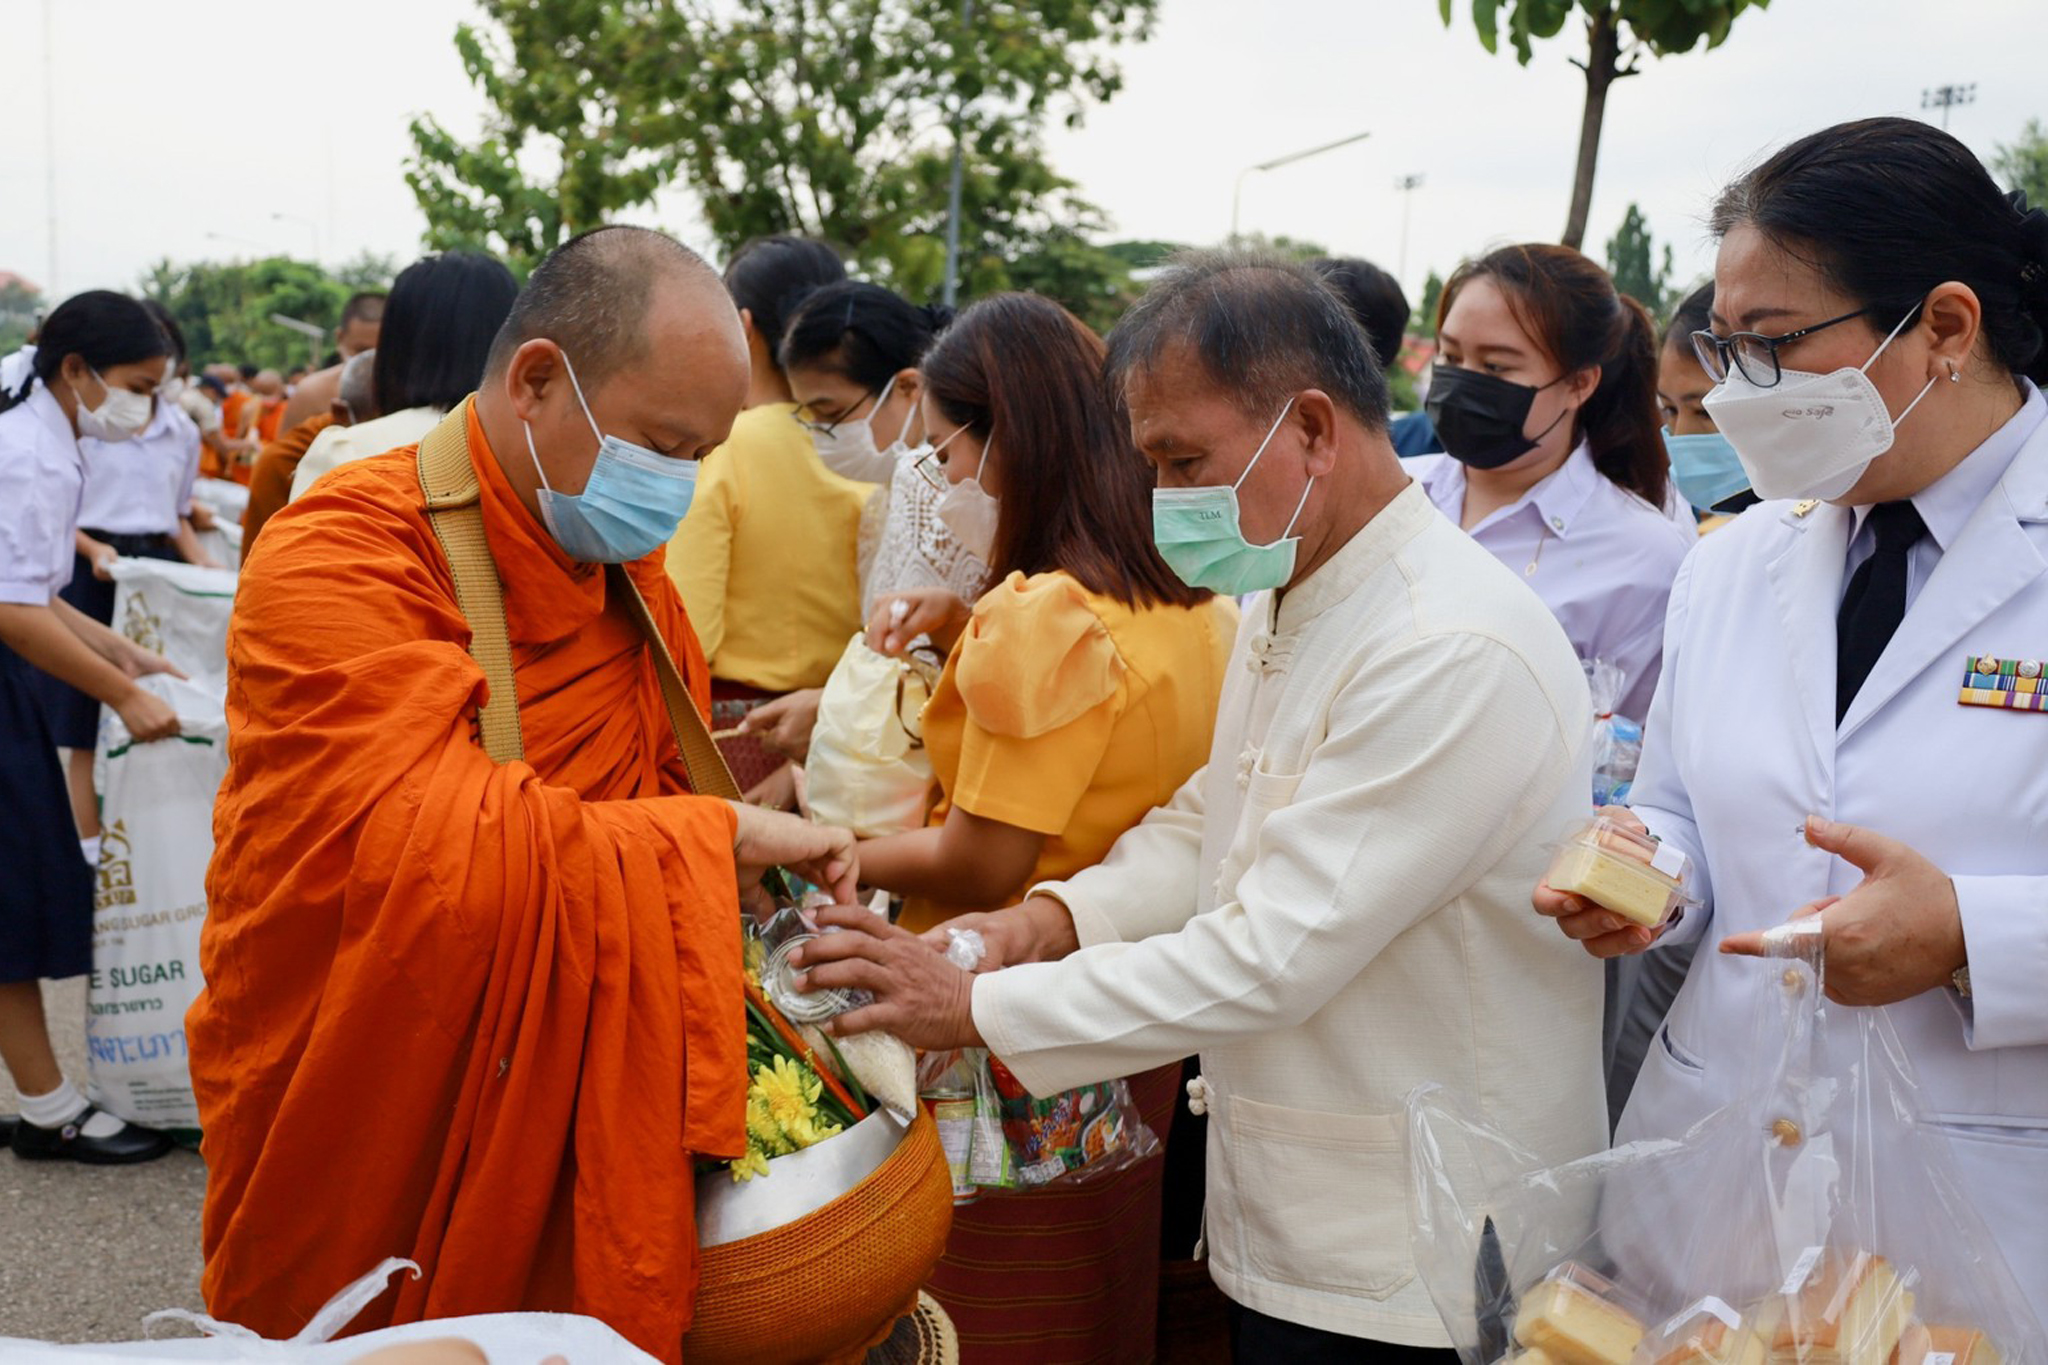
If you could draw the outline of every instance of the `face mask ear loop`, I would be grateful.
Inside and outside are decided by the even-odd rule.
[[[1232,487],[1233,493],[1238,489],[1256,466],[1266,449],[1291,410],[1295,398],[1290,397],[1258,448],[1253,457]]]
[[[604,434],[595,421],[582,392],[573,367],[565,352],[558,347],[558,353],[562,358],[564,368],[570,380],[574,392],[590,426],[601,447],[604,440]],[[529,445],[531,441],[529,433]]]
[[[873,408],[864,424],[868,426],[871,442],[873,438],[873,420],[887,400],[892,391],[896,376],[892,374],[881,392],[876,396]],[[908,424],[906,419],[905,430]]]
[[[1305,506],[1307,498],[1316,480],[1316,476],[1311,475],[1306,484],[1303,492],[1295,510],[1282,534],[1272,544],[1278,544],[1289,539],[1299,518]]]
[[[1928,379],[1927,383],[1911,403],[1896,417],[1891,419],[1892,425],[1896,428],[1924,398],[1935,385],[1937,377]]]
[[[1868,370],[1883,353],[1900,332],[1921,312],[1922,304],[1916,304],[1892,330],[1872,355],[1858,371],[1867,375]]]
[[[522,424],[529,453],[543,489],[552,492],[551,486],[548,482],[538,457],[531,431],[530,424],[522,420]]]

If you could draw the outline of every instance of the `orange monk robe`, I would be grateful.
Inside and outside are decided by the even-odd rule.
[[[276,439],[288,400],[282,396],[262,399],[259,415],[255,425],[255,434],[260,443],[267,443]]]
[[[391,1254],[423,1266],[357,1317],[352,1328],[506,1309],[573,1311],[598,1317],[662,1360],[677,1361],[697,1278],[691,1154],[737,1155],[744,1143],[745,1044],[731,807],[687,789],[648,652],[596,567],[572,565],[517,501],[470,419],[470,437],[515,654],[527,760],[498,767],[477,746],[473,711],[487,690],[422,500],[411,448],[347,465],[273,519],[240,583],[229,647],[230,772],[218,799],[201,960],[208,988],[187,1017],[190,1060],[210,1169],[203,1228],[208,1311],[276,1338],[294,1334],[332,1294]],[[708,669],[657,553],[630,566],[702,709],[708,709]]]
[[[250,477],[250,494],[241,523],[243,533],[242,556],[245,561],[265,523],[288,503],[294,474],[314,438],[335,421],[331,413],[320,413],[286,430],[259,452]]]

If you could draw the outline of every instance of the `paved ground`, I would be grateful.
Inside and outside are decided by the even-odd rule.
[[[182,1149],[157,1162],[126,1168],[91,1168],[68,1163],[24,1163],[0,1150],[0,1335],[66,1342],[140,1339],[143,1315],[163,1307],[200,1308],[200,1209],[206,1170],[198,1155]],[[44,987],[53,1037],[68,1076],[84,1082],[85,980],[81,978]],[[15,1091],[0,1070],[0,1113],[15,1112]],[[173,1328],[161,1328],[156,1335],[191,1335]]]

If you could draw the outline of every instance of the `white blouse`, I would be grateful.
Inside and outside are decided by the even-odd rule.
[[[80,527],[122,534],[172,534],[181,518],[189,514],[200,458],[200,431],[178,406],[158,401],[150,423],[133,439],[110,443],[87,437],[77,443],[86,473],[78,520]]]
[[[1472,537],[1529,584],[1555,615],[1582,661],[1602,659],[1622,669],[1625,680],[1618,713],[1639,721],[1646,716],[1661,667],[1663,627],[1672,581],[1698,535],[1608,479],[1595,468],[1589,447],[1581,443],[1563,465],[1509,506],[1495,511],[1471,530]],[[1422,484],[1431,501],[1454,524],[1461,524],[1467,484],[1465,467],[1449,455],[1435,454],[1405,461],[1406,467]]]
[[[68,419],[48,389],[39,383],[25,402],[0,414],[0,602],[44,606],[71,580],[84,470],[78,443]]]

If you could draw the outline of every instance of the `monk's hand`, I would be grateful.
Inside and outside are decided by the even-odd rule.
[[[1546,881],[1539,881],[1531,899],[1538,914],[1555,920],[1560,930],[1596,958],[1606,959],[1643,952],[1656,940],[1657,932],[1631,922],[1578,895],[1552,889]],[[1648,834],[1647,826],[1627,808],[1603,807],[1596,813],[1638,833]]]
[[[874,997],[873,1003],[834,1018],[824,1028],[835,1037],[884,1030],[914,1047],[929,1050],[984,1045],[973,1021],[971,1006],[972,976],[938,954],[921,938],[860,907],[843,905],[824,908],[814,914],[819,926],[845,930],[805,942],[793,953],[792,964],[802,969],[794,984],[801,991],[835,988],[863,989]]]
[[[822,692],[821,688],[807,688],[792,692],[756,707],[743,718],[739,727],[742,734],[755,736],[764,748],[799,763],[806,759],[812,732],[816,724]]]
[[[831,895],[835,901],[852,901],[857,891],[858,862],[853,834],[844,828],[811,823],[794,815],[762,809],[739,802],[729,802],[738,815],[733,857],[742,889],[758,884],[767,869],[784,866]]]
[[[869,624],[865,641],[874,651],[893,657],[901,656],[918,636],[926,635],[942,648],[949,651],[971,616],[971,608],[963,598],[946,587],[902,590],[877,599]]]
[[[1812,902],[1796,911],[1792,918],[1821,918],[1825,992],[1836,1003],[1859,1006],[1888,1005],[1949,984],[1954,971],[1968,962],[1957,894],[1947,873],[1908,845],[1861,827],[1809,817],[1804,834],[1810,846],[1842,857],[1865,873],[1862,881],[1848,894]],[[1768,953],[1763,932],[1730,935],[1719,944],[1722,953],[1757,956]]]

